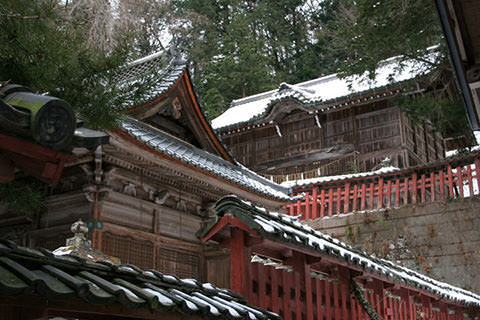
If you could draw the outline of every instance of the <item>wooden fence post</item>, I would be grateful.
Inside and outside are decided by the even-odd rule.
[[[349,209],[350,191],[350,184],[348,181],[345,185],[344,198],[344,208],[343,212],[346,213],[348,213],[350,208]]]
[[[383,177],[380,177],[378,181],[378,196],[377,205],[377,209],[379,209],[383,208],[383,193],[384,189],[383,182]]]
[[[317,192],[317,188],[318,187],[314,186],[312,192],[312,199],[313,197],[312,207],[311,218],[314,219],[318,217],[318,205]]]
[[[230,248],[230,288],[231,290],[240,294],[245,295],[245,284],[246,280],[245,273],[245,245],[245,240],[244,231],[234,227],[231,231]]]

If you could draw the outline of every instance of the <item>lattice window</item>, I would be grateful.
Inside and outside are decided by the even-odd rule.
[[[174,274],[181,278],[192,278],[199,279],[199,268],[200,260],[198,254],[192,252],[182,251],[165,248],[159,248],[157,259],[156,269],[162,272],[170,274]]]
[[[106,254],[119,258],[122,263],[128,263],[133,264],[141,268],[153,268],[153,244],[149,241],[145,240],[133,239],[132,237],[115,235],[111,233],[106,232],[102,234],[102,251]]]

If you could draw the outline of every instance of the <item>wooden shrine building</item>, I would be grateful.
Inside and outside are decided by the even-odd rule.
[[[245,199],[272,209],[278,209],[290,200],[289,189],[275,184],[238,164],[226,150],[213,131],[203,114],[193,89],[186,62],[160,54],[154,54],[133,63],[118,77],[119,81],[134,82],[149,72],[158,78],[155,88],[145,95],[142,104],[125,106],[126,117],[119,128],[109,133],[110,143],[96,148],[93,152],[83,148],[72,149],[76,160],[65,165],[61,177],[56,185],[51,188],[51,194],[46,200],[47,210],[34,217],[21,217],[15,212],[10,212],[3,207],[0,212],[0,235],[24,246],[54,249],[63,245],[72,222],[80,218],[88,222],[93,247],[107,254],[120,258],[122,263],[133,263],[142,268],[150,268],[184,277],[213,282],[222,285],[228,282],[228,274],[223,272],[223,264],[228,263],[228,256],[220,250],[210,248],[200,242],[195,233],[213,213],[212,207],[219,198],[228,194],[235,194]]]
[[[417,74],[409,64],[402,72],[393,76],[394,82],[389,81],[397,65],[395,58],[384,61],[374,82],[362,82],[355,78],[341,79],[335,74],[294,85],[283,83],[277,89],[233,101],[229,109],[212,121],[212,125],[238,160],[251,169],[277,182],[359,171],[368,171],[374,168],[385,158],[389,158],[393,166],[406,167],[417,165],[444,157],[444,146],[442,136],[433,132],[429,123],[425,121],[414,125],[391,99],[397,95],[421,93],[422,89],[417,86],[416,92],[405,92],[405,82],[414,83]]]

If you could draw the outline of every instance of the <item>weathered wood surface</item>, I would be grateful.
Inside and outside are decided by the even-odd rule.
[[[285,180],[287,175],[289,180],[303,178],[344,173],[350,171],[368,171],[375,167],[386,157],[390,157],[392,164],[401,167],[412,166],[444,157],[443,139],[437,134],[433,133],[432,128],[426,123],[420,123],[414,126],[398,108],[386,100],[345,108],[317,115],[321,126],[316,122],[315,115],[294,109],[290,114],[282,116],[278,122],[261,126],[251,126],[239,131],[229,131],[221,132],[223,140],[238,160],[248,167],[269,177],[278,182]],[[328,152],[331,148],[339,148],[340,145],[350,147],[333,154]]]

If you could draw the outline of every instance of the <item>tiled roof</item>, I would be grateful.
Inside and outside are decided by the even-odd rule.
[[[398,84],[415,78],[429,71],[431,67],[426,64],[420,64],[414,61],[399,63],[399,57],[393,57],[380,63],[375,80],[365,80],[366,77],[353,77],[341,78],[336,74],[329,75],[294,85],[283,83],[277,89],[232,101],[230,108],[212,121],[212,128],[217,129],[224,129],[254,122],[266,116],[273,105],[280,101],[290,99],[296,100],[301,105],[314,108],[317,112],[328,109],[328,104],[343,100],[348,97],[353,97],[386,89],[393,84]],[[432,47],[431,54],[425,59],[434,59],[437,54]]]
[[[119,303],[129,308],[143,308],[165,312],[169,311],[202,316],[207,318],[230,319],[246,319],[253,320],[280,319],[276,314],[247,305],[243,298],[230,290],[218,288],[210,283],[201,283],[193,279],[180,279],[172,275],[163,274],[154,270],[144,270],[132,265],[115,265],[107,263],[94,263],[75,256],[55,256],[49,251],[45,249],[30,249],[22,247],[18,247],[13,243],[5,241],[0,241],[0,295],[7,296],[17,296],[31,294],[38,294],[50,300],[70,300],[76,298],[81,298],[91,304],[102,305],[114,303]]]
[[[279,185],[270,181],[248,169],[240,164],[232,164],[217,156],[207,152],[153,127],[133,119],[129,118],[121,124],[121,129],[137,140],[162,153],[169,156],[222,178],[231,182],[272,198],[283,200],[293,200],[289,195],[290,189]]]
[[[117,76],[119,83],[127,88],[127,95],[122,102],[121,109],[129,109],[143,104],[153,100],[163,94],[174,85],[188,67],[187,61],[181,59],[169,57],[165,55],[154,54],[138,60],[130,64],[120,73]],[[144,84],[143,88],[140,84]]]
[[[356,178],[361,178],[368,177],[376,175],[385,174],[396,172],[402,170],[399,168],[390,166],[388,167],[384,167],[377,170],[341,175],[326,176],[306,179],[303,179],[287,181],[282,182],[281,185],[287,187],[302,186],[320,183],[324,183],[329,182],[338,181]]]
[[[233,215],[250,228],[259,232],[262,237],[288,243],[307,248],[313,251],[321,253],[346,262],[351,265],[362,268],[366,271],[406,286],[413,287],[429,292],[444,299],[470,306],[480,307],[480,296],[470,292],[433,279],[384,259],[381,259],[353,247],[301,223],[293,217],[278,213],[270,212],[263,208],[257,207],[234,196],[225,196],[216,203],[216,210],[219,217],[228,214]],[[216,224],[211,224],[201,232],[203,236]]]

